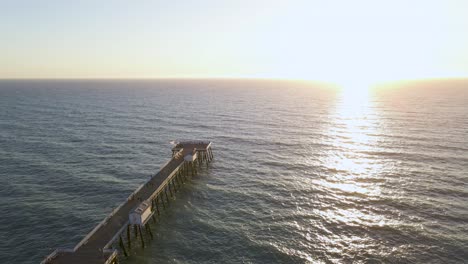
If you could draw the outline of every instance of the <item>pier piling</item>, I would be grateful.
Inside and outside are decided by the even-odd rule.
[[[142,246],[142,248],[145,248],[144,238],[141,230],[141,226],[138,225],[138,230]]]
[[[130,226],[132,225],[128,224],[127,225],[127,242],[129,250],[130,252],[131,248],[131,241],[130,230]]]
[[[121,236],[119,236],[119,243],[120,247],[122,250],[126,258],[128,255],[126,250]]]

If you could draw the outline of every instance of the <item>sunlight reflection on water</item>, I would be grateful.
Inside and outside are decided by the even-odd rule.
[[[333,146],[322,159],[323,164],[331,171],[336,172],[320,180],[314,180],[313,183],[336,195],[338,199],[344,202],[351,198],[358,204],[377,196],[381,195],[381,190],[378,184],[374,184],[375,180],[370,182],[363,182],[362,179],[372,179],[379,178],[384,165],[363,154],[363,152],[371,152],[378,149],[378,142],[372,135],[381,133],[380,129],[381,121],[378,114],[374,111],[374,107],[370,91],[366,89],[358,90],[342,90],[336,105],[335,112],[330,115],[332,119],[329,133],[332,139],[329,143]],[[384,226],[391,222],[382,215],[375,214],[371,211],[349,203],[349,206],[332,206],[326,210],[321,210],[314,212],[330,222],[341,225],[361,227],[366,226]],[[328,251],[344,255],[348,252],[359,252],[359,243],[373,243],[368,240],[367,234],[347,236],[348,235],[336,236],[333,232],[328,235],[319,236],[328,246]]]

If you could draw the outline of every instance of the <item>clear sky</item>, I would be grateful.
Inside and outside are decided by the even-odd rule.
[[[0,0],[0,78],[91,78],[232,77],[305,79],[344,82],[359,82],[416,78],[468,77],[468,1],[464,0],[326,0],[319,1],[313,0],[250,0],[144,1],[127,1]]]

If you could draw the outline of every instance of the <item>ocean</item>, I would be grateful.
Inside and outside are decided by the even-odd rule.
[[[153,227],[155,238],[145,249],[133,249],[132,256],[121,261],[128,264],[145,263],[468,263],[468,80],[439,80],[394,84],[368,91],[338,90],[321,83],[265,80],[59,80],[0,81],[0,263],[38,263],[57,247],[73,247],[99,222],[171,157],[171,140],[209,140],[213,142],[214,161],[184,186]]]

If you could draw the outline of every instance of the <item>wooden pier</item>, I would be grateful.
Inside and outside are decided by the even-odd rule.
[[[145,242],[154,238],[149,221],[155,222],[161,211],[167,207],[170,199],[188,178],[197,174],[198,170],[203,164],[207,165],[213,158],[211,147],[211,142],[192,141],[178,143],[172,150],[172,158],[148,181],[135,190],[127,199],[127,200],[114,210],[72,249],[57,249],[44,259],[40,264],[113,264],[117,263],[119,255],[128,256],[132,247],[145,247]]]

